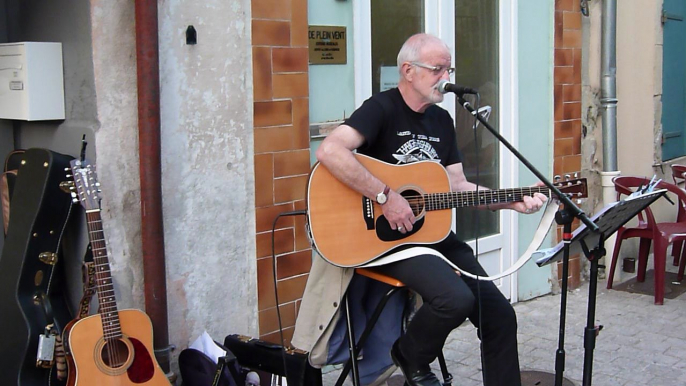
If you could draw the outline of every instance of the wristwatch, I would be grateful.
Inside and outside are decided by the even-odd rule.
[[[376,202],[380,205],[382,205],[386,203],[387,201],[388,196],[387,196],[390,190],[390,188],[386,185],[383,191],[377,194],[376,197]]]

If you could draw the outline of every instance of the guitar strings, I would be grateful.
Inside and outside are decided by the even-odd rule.
[[[98,287],[99,310],[107,354],[109,359],[107,365],[113,367],[118,367],[122,364],[119,352],[116,348],[116,343],[121,335],[121,332],[117,312],[112,315],[111,310],[112,306],[107,304],[115,302],[114,307],[116,311],[116,300],[114,298],[114,290],[109,267],[108,256],[101,223],[100,211],[90,213],[86,213],[88,229],[96,263],[96,279],[99,283]],[[107,299],[109,296],[104,293],[112,291],[109,302]],[[109,285],[110,289],[105,292],[105,285]]]
[[[544,194],[549,197],[552,192],[546,187],[531,187],[527,188],[518,188],[488,191],[489,190],[479,191],[478,194],[472,191],[439,193],[406,195],[403,196],[408,202],[416,214],[426,207],[427,210],[444,209],[452,208],[453,206],[458,207],[489,204],[501,202],[522,201],[524,196],[529,196],[536,192]],[[457,201],[457,205],[452,204]]]

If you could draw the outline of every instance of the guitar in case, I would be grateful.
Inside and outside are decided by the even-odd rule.
[[[22,155],[15,175],[11,175],[11,199],[9,220],[0,262],[0,339],[0,356],[3,362],[0,368],[0,377],[5,385],[58,385],[53,366],[55,337],[72,318],[66,294],[63,290],[64,272],[61,261],[60,242],[71,210],[71,197],[59,187],[64,180],[64,171],[72,157],[43,149],[28,149]]]

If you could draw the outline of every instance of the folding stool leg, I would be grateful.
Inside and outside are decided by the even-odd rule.
[[[438,359],[443,379],[444,380],[443,385],[446,386],[451,386],[452,384],[453,377],[448,371],[446,363],[443,352],[441,351],[438,356]]]
[[[354,386],[360,386],[357,358],[358,354],[357,346],[355,341],[355,337],[352,318],[349,305],[349,298],[347,293],[346,293],[343,300],[343,304],[346,318],[348,337],[349,352],[350,356],[349,363],[351,363],[353,377],[352,381]],[[345,375],[341,374],[337,383],[336,386],[342,385]]]
[[[403,287],[393,287],[382,297],[374,311],[370,320],[369,320],[365,329],[361,335],[359,341],[355,345],[354,340],[349,338],[354,335],[353,329],[350,327],[352,323],[352,319],[349,314],[348,309],[348,298],[346,294],[343,300],[343,304],[345,308],[346,316],[346,321],[348,324],[349,346],[354,346],[354,352],[355,356],[353,360],[353,351],[349,349],[351,356],[349,360],[345,364],[336,383],[336,386],[341,386],[351,369],[353,370],[353,383],[357,378],[357,382],[356,386],[359,385],[359,377],[357,363],[357,356],[362,346],[371,332],[386,304],[392,295]]]

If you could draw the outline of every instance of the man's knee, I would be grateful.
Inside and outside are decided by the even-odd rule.
[[[465,292],[449,291],[438,297],[431,304],[432,308],[437,315],[444,319],[459,321],[458,325],[470,315],[475,305],[475,297],[469,292]]]

